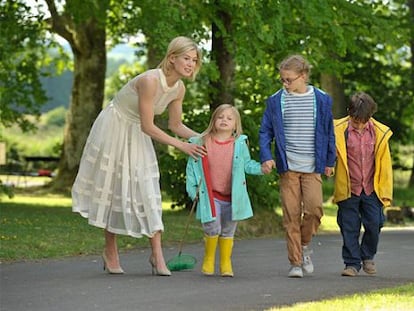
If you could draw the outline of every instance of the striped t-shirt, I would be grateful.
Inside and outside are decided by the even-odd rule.
[[[311,173],[315,171],[315,131],[316,109],[314,90],[310,85],[306,93],[288,93],[287,91],[283,91],[282,98],[282,104],[283,120],[286,143],[286,152],[289,170],[298,172]]]

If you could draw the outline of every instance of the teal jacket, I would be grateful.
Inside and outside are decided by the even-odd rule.
[[[232,185],[231,190],[232,220],[235,221],[246,219],[253,216],[251,204],[248,194],[245,174],[262,175],[261,164],[256,161],[251,159],[248,147],[246,135],[241,135],[235,140],[232,170]],[[197,219],[200,219],[202,223],[210,222],[215,220],[210,202],[213,202],[213,197],[208,193],[212,193],[206,180],[201,158],[196,159],[189,157],[186,170],[186,189],[190,198],[195,200],[198,183],[201,179],[199,198],[197,205],[196,214]],[[200,137],[192,137],[189,142],[201,145],[202,141]]]

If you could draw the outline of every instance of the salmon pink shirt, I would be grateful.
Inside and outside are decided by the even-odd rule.
[[[213,193],[214,197],[220,200],[230,202],[231,200],[231,191],[232,171],[232,167],[234,148],[234,138],[224,141],[218,141],[213,138],[206,140],[206,146],[208,154],[209,167],[211,178]]]
[[[374,155],[375,141],[375,131],[372,122],[368,121],[367,125],[360,132],[349,124],[348,128],[347,147],[347,151],[348,165],[351,184],[351,192],[355,195],[359,196],[364,191],[366,195],[370,195],[374,190],[373,183],[375,167],[375,159]]]

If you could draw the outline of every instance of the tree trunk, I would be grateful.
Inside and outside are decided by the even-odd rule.
[[[106,63],[106,52],[105,43],[103,39],[101,48],[92,49],[88,55],[82,54],[75,56],[74,82],[72,92],[72,97],[65,128],[63,148],[59,165],[58,174],[54,182],[54,187],[59,188],[66,188],[72,185],[77,173],[82,152],[91,127],[102,107],[104,95],[104,87]],[[95,39],[97,35],[98,34],[94,33]]]
[[[333,75],[329,74],[321,74],[321,83],[322,89],[331,95],[333,102],[333,106],[332,111],[334,118],[340,118],[346,116],[347,112],[347,104],[344,92],[343,86],[337,77]]]
[[[411,27],[410,41],[411,53],[411,72],[410,76],[411,80],[411,90],[414,90],[414,27]],[[410,11],[410,24],[414,26],[414,0],[407,0]],[[413,160],[413,165],[411,171],[411,175],[409,180],[408,187],[414,187],[414,162]]]
[[[53,182],[52,187],[56,189],[69,189],[72,185],[76,176],[84,146],[91,127],[102,107],[104,96],[104,87],[106,67],[106,33],[104,20],[106,15],[106,6],[108,2],[103,1],[97,6],[93,16],[89,16],[85,19],[77,23],[69,17],[71,12],[66,12],[60,15],[57,12],[54,1],[46,0],[51,14],[51,30],[66,39],[70,44],[74,57],[74,79],[72,89],[71,101],[65,126],[63,146],[57,175]]]
[[[232,41],[231,38],[232,29],[231,24],[231,15],[219,10],[218,15],[225,28],[225,32],[221,31],[220,30],[216,23],[213,22],[212,27],[212,52],[211,50],[212,59],[217,65],[219,72],[219,79],[210,82],[211,86],[211,91],[210,96],[211,100],[210,107],[212,111],[218,106],[222,104],[227,104],[234,105],[233,84],[235,69],[235,63],[232,55],[228,48]]]

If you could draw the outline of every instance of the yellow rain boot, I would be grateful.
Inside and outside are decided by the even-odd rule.
[[[214,275],[215,269],[215,263],[216,251],[218,239],[218,235],[216,236],[209,236],[205,235],[204,239],[205,241],[205,252],[202,267],[202,273],[205,275]]]
[[[220,268],[221,276],[226,277],[232,277],[234,276],[232,268],[231,255],[232,257],[233,241],[234,241],[232,237],[220,237],[219,239],[220,255]]]

